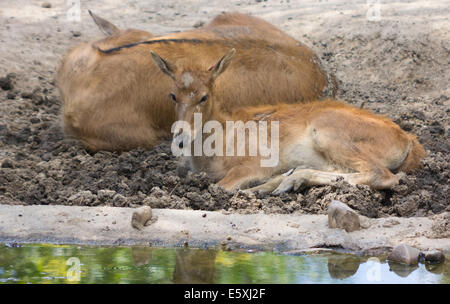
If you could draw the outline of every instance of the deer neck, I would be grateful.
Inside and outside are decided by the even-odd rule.
[[[224,163],[224,156],[206,156],[202,150],[202,156],[195,156],[193,148],[191,151],[192,155],[189,159],[191,168],[195,171],[201,171],[206,172],[214,179],[220,179],[225,175],[226,171]],[[223,137],[223,144],[224,150],[226,147],[226,137],[225,135],[226,121],[232,119],[231,116],[223,112],[220,108],[218,104],[214,104],[211,114],[207,117],[202,117],[202,131],[205,124],[209,121],[217,121],[222,126],[222,130],[224,130]],[[202,140],[202,145],[205,141],[212,134],[201,132]],[[222,152],[225,154],[225,151]]]

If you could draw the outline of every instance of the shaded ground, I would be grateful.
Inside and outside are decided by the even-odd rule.
[[[158,208],[221,210],[244,213],[324,213],[331,199],[339,199],[368,217],[399,216],[426,216],[450,211],[449,180],[449,70],[450,56],[448,46],[450,39],[449,8],[437,1],[383,4],[381,21],[367,22],[365,1],[308,1],[285,3],[281,1],[254,2],[234,1],[224,4],[219,1],[176,2],[164,1],[115,1],[83,1],[83,10],[90,9],[119,25],[146,29],[158,34],[189,28],[197,21],[207,21],[223,10],[237,10],[263,17],[313,48],[328,67],[335,71],[340,85],[338,98],[388,116],[408,131],[416,134],[429,153],[423,164],[423,169],[402,179],[400,185],[390,191],[374,191],[365,186],[353,187],[343,182],[280,196],[249,197],[244,194],[230,196],[219,189],[203,174],[189,174],[186,179],[176,176],[176,162],[166,142],[151,151],[135,150],[121,154],[105,152],[89,154],[76,141],[64,138],[59,123],[61,101],[54,85],[54,72],[59,60],[69,47],[101,35],[83,11],[82,23],[70,23],[65,20],[66,8],[54,2],[51,9],[40,8],[41,1],[19,1],[0,7],[0,77],[4,77],[0,83],[0,204],[36,204],[134,206],[145,204]],[[449,218],[443,219],[441,227],[450,227]]]

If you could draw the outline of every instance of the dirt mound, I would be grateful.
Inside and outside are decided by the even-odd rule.
[[[149,151],[138,149],[123,153],[101,152],[90,154],[75,140],[64,137],[58,119],[61,102],[54,93],[54,88],[51,83],[44,83],[48,88],[37,88],[31,92],[11,91],[17,96],[13,99],[2,98],[2,103],[6,103],[8,110],[2,113],[2,122],[7,119],[10,123],[0,125],[1,148],[0,197],[3,204],[38,204],[131,206],[148,205],[155,208],[218,210],[245,213],[291,213],[296,212],[325,213],[331,200],[339,199],[368,217],[379,217],[387,215],[414,216],[439,213],[448,208],[448,188],[445,182],[448,178],[448,154],[442,153],[444,140],[442,132],[427,132],[425,136],[434,136],[433,141],[442,139],[442,144],[434,146],[438,151],[430,153],[424,162],[424,168],[416,174],[402,178],[400,184],[391,191],[375,191],[366,186],[354,187],[342,181],[337,181],[334,185],[310,188],[298,193],[289,193],[281,196],[237,194],[233,195],[226,193],[212,182],[206,174],[189,172],[185,178],[177,175],[178,162],[171,154],[169,143],[164,143]],[[413,128],[427,124],[422,114],[399,114],[402,120]]]

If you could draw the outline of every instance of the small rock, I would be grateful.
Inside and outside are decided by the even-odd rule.
[[[81,36],[81,32],[79,31],[73,31],[72,34],[74,37],[78,37]]]
[[[33,95],[33,93],[31,92],[23,92],[22,94],[21,92],[21,97],[27,99],[32,99]]]
[[[44,97],[41,95],[37,93],[34,93],[31,98],[34,105],[42,105],[44,102]]]
[[[445,256],[441,251],[437,250],[432,250],[430,251],[423,252],[420,254],[420,258],[422,262],[423,261],[433,264],[440,264],[444,262],[445,260]]]
[[[32,124],[36,124],[40,122],[41,120],[39,118],[33,117],[30,119],[30,121]]]
[[[345,204],[337,200],[333,200],[330,204],[328,208],[328,224],[330,228],[340,228],[345,229],[348,233],[360,229],[360,223],[358,214]]]
[[[11,78],[11,77],[6,76],[8,77],[1,77],[0,80],[0,86],[4,91],[13,89],[13,86]]]
[[[15,167],[14,162],[12,160],[8,159],[4,159],[1,164],[1,168],[11,168],[11,169]]]
[[[142,230],[144,226],[151,224],[152,212],[151,208],[149,206],[145,206],[138,209],[134,212],[133,211],[131,222],[132,227],[139,230]]]
[[[298,228],[301,226],[299,224],[295,223],[288,223],[287,225],[290,227],[294,228]]]
[[[400,222],[394,219],[387,219],[383,224],[382,226],[386,228],[389,228],[394,226],[395,225],[401,224],[400,223]]]
[[[397,262],[409,265],[415,265],[418,263],[419,259],[420,251],[417,249],[410,246],[403,244],[399,244],[401,245],[396,246],[393,250],[388,256],[388,260]]]
[[[51,8],[52,7],[51,3],[47,2],[45,2],[41,4],[41,7],[44,8]]]
[[[193,26],[194,28],[198,28],[202,27],[205,23],[204,21],[197,21]]]
[[[12,100],[15,99],[16,95],[15,93],[9,92],[8,91],[7,98],[8,99]]]

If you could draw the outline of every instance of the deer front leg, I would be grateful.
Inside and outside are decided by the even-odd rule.
[[[268,169],[255,168],[255,166],[247,165],[237,165],[239,166],[232,167],[227,173],[224,178],[219,181],[218,184],[228,191],[233,192],[237,190],[247,188],[250,184],[258,182],[262,180],[266,180],[268,175],[269,177],[271,172],[264,172]]]
[[[247,189],[246,191],[254,193],[266,194],[267,193],[272,192],[282,183],[285,178],[291,174],[295,170],[293,169],[292,169],[285,173],[271,178],[266,182],[260,185]]]
[[[251,192],[256,192],[261,194],[265,194],[271,192],[276,195],[292,190],[297,191],[301,186],[311,185],[311,172],[316,170],[302,169],[297,169],[290,175],[290,171],[286,173],[272,178],[266,182],[261,185],[245,190]],[[326,181],[324,180],[321,182],[327,183],[331,183],[332,179],[327,179]],[[334,179],[336,179],[337,175],[333,175]]]
[[[318,185],[329,184],[336,180],[340,176],[342,176],[342,174],[331,173],[314,170],[308,169],[296,169],[292,174],[283,178],[283,179],[277,187],[271,194],[278,195],[292,190],[296,191],[302,187],[307,186]],[[317,173],[323,173],[322,175],[318,175]]]

